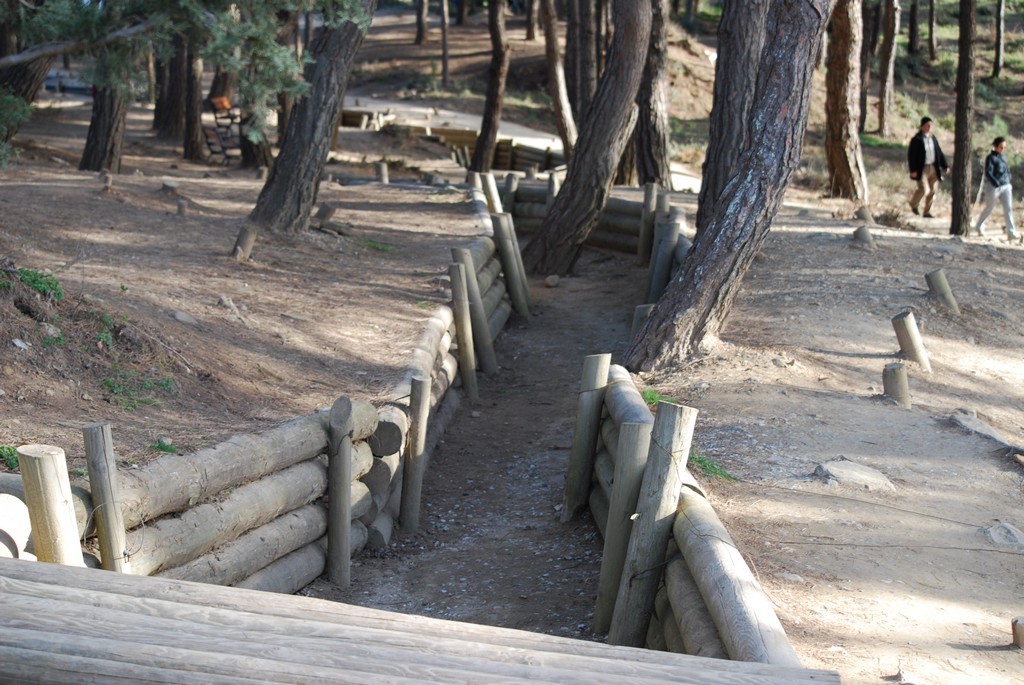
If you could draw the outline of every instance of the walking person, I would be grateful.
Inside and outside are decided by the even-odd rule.
[[[922,214],[926,218],[932,218],[931,209],[938,186],[943,174],[949,171],[948,164],[936,138],[932,134],[932,118],[922,117],[918,133],[911,140],[908,147],[908,165],[911,179],[917,180],[917,188],[911,197],[909,203],[914,214]],[[919,212],[919,206],[923,198],[924,203]]]
[[[1004,155],[1007,145],[1005,138],[999,136],[993,140],[992,149],[985,161],[985,170],[982,182],[986,203],[979,217],[975,231],[977,235],[981,236],[985,234],[985,222],[993,210],[997,202],[1001,203],[1003,209],[1008,239],[1020,241],[1024,240],[1015,228],[1012,210],[1012,190],[1010,170]]]

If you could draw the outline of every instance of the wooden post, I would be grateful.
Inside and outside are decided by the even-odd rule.
[[[78,535],[78,529],[68,474],[65,452],[58,447],[37,444],[18,446],[17,451],[32,528],[35,554],[39,561],[75,566],[85,566]]]
[[[608,639],[610,644],[642,647],[651,618],[662,571],[666,545],[671,536],[682,480],[682,473],[686,467],[698,410],[662,401],[658,403],[639,495],[614,609]]]
[[[892,318],[892,323],[900,346],[900,350],[906,358],[916,362],[927,372],[931,372],[930,362],[922,341],[913,312],[908,310]]]
[[[634,308],[634,312],[630,335],[630,340],[634,340],[641,329],[644,323],[649,316],[656,304],[648,304],[640,305]]]
[[[466,285],[465,270],[462,264],[452,263],[449,268],[449,272],[452,290],[453,310],[458,346],[460,372],[462,376],[462,382],[471,403],[479,401],[479,395],[476,374],[476,360],[473,347],[472,324],[470,314],[470,308]]]
[[[553,171],[548,177],[548,187],[546,199],[546,210],[549,211],[553,205],[556,197],[560,189],[560,184],[557,176]]]
[[[502,204],[505,212],[514,215],[514,210],[516,197],[516,193],[518,189],[518,176],[510,172],[505,176],[504,190],[502,196]]]
[[[912,406],[910,397],[908,381],[905,365],[899,362],[886,364],[883,370],[883,392],[885,396],[890,398],[896,402],[900,407],[909,408]]]
[[[609,505],[609,512],[605,530],[604,548],[599,580],[597,604],[595,609],[593,630],[598,633],[606,633],[610,629],[633,522],[632,518],[640,491],[652,429],[652,423],[623,423],[620,427],[614,476],[614,485]]]
[[[102,569],[125,573],[132,573],[128,556],[122,507],[117,479],[117,471],[110,422],[86,424],[83,428],[87,466],[99,544]]]
[[[479,190],[483,193],[484,188],[480,172],[470,171],[467,175],[467,181],[471,188]]]
[[[28,508],[21,498],[6,493],[0,493],[0,557],[13,558],[20,558],[25,554],[24,550],[31,533],[31,521]]]
[[[562,504],[561,522],[569,522],[587,505],[590,488],[597,441],[599,433],[605,390],[607,383],[611,354],[588,355],[584,360],[583,372],[577,404],[577,413]]]
[[[183,217],[187,217],[188,213],[188,202],[189,202],[186,198],[180,197],[177,201],[177,212],[178,216]]]
[[[382,184],[389,184],[389,169],[386,161],[382,161],[375,164],[376,180]]]
[[[853,239],[855,243],[865,247],[873,249],[875,246],[874,240],[867,226],[860,226],[853,232]]]
[[[957,301],[950,288],[943,270],[940,268],[926,274],[925,278],[928,285],[930,294],[940,299],[954,315],[960,316],[960,310]]]
[[[351,527],[352,438],[353,428],[352,403],[347,397],[339,397],[330,410],[328,460],[328,514],[327,535],[328,539],[327,570],[328,579],[336,585],[347,589],[351,582],[351,556],[350,549]]]
[[[517,235],[515,229],[513,216],[511,212],[507,212],[503,215],[511,243],[513,255],[515,258],[520,279],[522,283],[525,299],[528,306],[530,304],[529,283],[524,265]]]
[[[464,265],[465,273],[475,347],[481,370],[485,373],[492,374],[498,371],[498,364],[489,330],[487,314],[484,307],[477,277],[476,268],[470,251],[465,248],[451,248],[453,262]]]
[[[1024,616],[1019,616],[1012,619],[1011,623],[1012,639],[1012,644],[1017,647],[1024,649]]]
[[[498,191],[496,181],[492,173],[486,173],[481,175],[484,187],[484,191],[487,201],[490,213],[502,213],[501,199]]]
[[[509,214],[491,214],[497,250],[505,276],[506,287],[516,311],[523,316],[529,316],[529,308],[524,279],[519,270],[519,264],[515,254],[517,250],[509,230],[511,222]]]
[[[638,243],[638,248],[636,262],[637,266],[644,266],[648,264],[651,256],[655,223],[655,214],[657,205],[658,187],[656,183],[650,182],[645,184]]]
[[[665,220],[657,222],[655,232],[654,249],[652,255],[648,287],[645,299],[647,303],[654,303],[659,299],[670,279],[672,263],[674,258],[675,247],[682,227],[680,222]]]
[[[671,197],[669,190],[659,190],[657,196],[656,221],[669,218],[672,210]]]
[[[400,524],[403,531],[414,535],[418,530],[422,493],[422,486],[431,393],[430,388],[431,383],[428,377],[417,376],[412,379],[410,403],[411,419],[412,425],[409,452],[406,459],[403,474]]]

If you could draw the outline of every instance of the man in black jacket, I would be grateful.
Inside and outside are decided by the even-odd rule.
[[[911,139],[908,149],[908,165],[911,179],[917,180],[917,188],[909,201],[913,214],[919,214],[919,204],[924,198],[923,217],[932,218],[930,211],[938,186],[943,174],[950,170],[936,138],[931,134],[932,120],[928,117],[923,117],[917,134]]]

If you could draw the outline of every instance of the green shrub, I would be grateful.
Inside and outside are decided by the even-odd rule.
[[[5,445],[0,445],[0,457],[9,470],[16,471],[19,469],[19,462],[17,452],[15,446]]]
[[[30,269],[24,268],[18,269],[19,280],[30,288],[43,295],[48,299],[54,302],[58,302],[64,300],[64,294],[63,290],[55,276]]]

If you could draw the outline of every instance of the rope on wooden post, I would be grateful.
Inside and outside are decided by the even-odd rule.
[[[78,527],[73,503],[65,453],[60,447],[36,444],[20,446],[16,449],[32,526],[34,552],[39,561],[84,567],[85,563],[78,537]]]
[[[339,397],[330,410],[328,460],[328,537],[327,572],[329,581],[344,588],[349,587],[351,580],[351,556],[350,552],[351,522],[352,440],[353,427],[352,404],[347,397]]]
[[[453,311],[458,343],[459,363],[462,381],[471,402],[475,404],[479,399],[479,395],[476,374],[476,361],[473,345],[473,335],[469,301],[466,284],[465,270],[462,264],[452,263],[449,268],[453,302]]]
[[[892,318],[892,322],[900,347],[901,353],[907,358],[918,363],[926,372],[931,373],[931,368],[928,356],[923,344],[913,312],[908,310]]]
[[[607,353],[587,356],[584,361],[573,439],[570,451],[567,477],[564,489],[561,516],[562,522],[568,522],[576,516],[587,503],[591,485],[593,466],[604,400],[604,390],[607,384],[611,355]]]
[[[933,296],[941,300],[950,311],[956,316],[960,316],[960,310],[956,299],[949,285],[943,270],[940,268],[924,275],[929,288],[929,293]]]
[[[425,457],[431,396],[430,387],[431,383],[429,377],[416,376],[412,379],[411,388],[410,406],[412,427],[409,451],[404,466],[401,504],[400,523],[403,531],[413,534],[418,531],[422,493],[422,484],[425,467]]]
[[[102,569],[125,573],[132,573],[128,557],[125,530],[117,479],[117,471],[110,422],[99,422],[83,426],[83,432],[91,494],[95,513]]]

